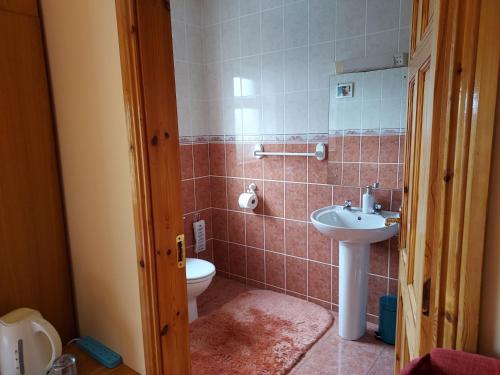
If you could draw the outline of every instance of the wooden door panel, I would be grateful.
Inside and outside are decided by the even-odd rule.
[[[413,286],[412,291],[412,300],[417,305],[420,300],[425,258],[425,244],[427,225],[426,226],[427,214],[428,187],[430,164],[430,155],[429,142],[432,137],[431,119],[430,116],[432,109],[432,80],[429,73],[430,61],[426,61],[422,67],[418,70],[417,87],[417,95],[415,108],[416,116],[414,138],[415,148],[412,157],[412,164],[414,168],[413,174],[413,178],[410,182],[410,189],[412,193],[410,200],[414,216],[410,219],[414,228],[411,232],[410,239],[408,274],[407,282]]]
[[[137,24],[143,96],[144,100],[144,121],[148,155],[152,216],[156,262],[158,311],[161,339],[161,348],[163,360],[163,374],[190,374],[190,359],[188,329],[187,289],[185,268],[178,268],[178,244],[175,238],[184,232],[179,151],[179,146],[172,38],[169,1],[160,0],[137,1],[135,3],[137,14]]]
[[[410,46],[410,55],[414,54],[417,47],[426,37],[430,30],[431,21],[433,17],[436,4],[435,5],[435,0],[414,0],[413,2],[411,23]]]
[[[0,283],[0,316],[18,307],[30,307],[38,310],[54,325],[64,341],[74,337],[76,333],[71,287],[69,264],[65,235],[61,190],[59,180],[55,141],[40,26],[38,18],[0,10],[0,43],[2,55],[0,59]]]
[[[434,1],[432,0],[422,0],[420,22],[421,22],[420,33],[420,40],[424,39],[426,34],[429,30],[429,28],[434,11]]]
[[[403,181],[403,199],[401,207],[401,221],[400,238],[401,262],[407,267],[408,258],[407,249],[407,234],[412,231],[408,219],[410,216],[410,210],[408,202],[409,197],[408,190],[409,188],[410,164],[406,163],[404,166]],[[407,119],[406,136],[405,155],[411,155],[412,139],[414,119],[414,101],[416,97],[415,92],[415,77],[410,77],[408,84],[408,101],[407,110],[408,114]]]
[[[431,124],[432,102],[432,77],[430,73],[430,59],[426,59],[414,72],[410,71],[408,103],[409,110],[408,123],[408,155],[405,172],[403,224],[405,228],[402,237],[402,247],[400,263],[402,268],[400,274],[401,289],[406,327],[406,334],[409,340],[409,354],[411,358],[418,355],[420,335],[420,325],[422,306],[423,285],[429,270],[429,265],[426,259],[428,255],[425,250],[426,246],[427,216],[428,185],[430,165],[430,153],[429,146],[431,137],[433,136]]]
[[[478,286],[482,277],[478,259],[482,257],[484,213],[487,198],[485,194],[467,195],[467,189],[481,185],[484,192],[488,190],[489,159],[491,155],[491,132],[494,126],[491,114],[484,115],[482,126],[474,125],[472,119],[481,98],[479,91],[489,90],[483,98],[483,103],[494,102],[490,94],[498,92],[499,41],[488,38],[491,30],[500,28],[490,15],[499,5],[495,0],[476,1],[472,0],[414,0],[412,11],[411,51],[409,62],[408,111],[400,250],[398,325],[396,351],[396,373],[411,359],[429,351],[434,347],[472,350],[476,347],[479,297]],[[477,75],[476,59],[484,71],[496,71],[488,79],[482,74]],[[491,57],[487,60],[478,58],[478,39],[483,41],[483,53]],[[483,149],[480,163],[470,163],[477,160],[474,147]],[[470,234],[477,234],[472,257]],[[462,281],[470,278],[471,289]],[[485,22],[481,32],[481,17]],[[485,104],[483,114],[490,108]],[[476,222],[467,219],[476,216]],[[478,174],[486,179],[477,179]]]
[[[399,308],[401,316],[400,321],[404,328],[402,336],[404,344],[400,344],[400,350],[407,352],[408,359],[412,359],[419,355],[422,346],[426,345],[428,337],[426,329],[421,328],[427,324],[426,319],[422,314],[424,291],[430,272],[430,261],[431,255],[427,246],[428,230],[428,208],[430,204],[429,189],[430,172],[434,167],[435,161],[431,159],[433,139],[436,135],[432,126],[433,95],[434,89],[433,58],[433,28],[431,23],[434,3],[429,0],[414,1],[413,7],[411,43],[412,49],[409,64],[407,140],[405,159],[404,186],[403,197],[402,228],[400,243],[401,250],[400,254],[399,291],[401,304]]]

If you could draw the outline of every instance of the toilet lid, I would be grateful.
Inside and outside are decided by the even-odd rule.
[[[211,263],[207,261],[200,259],[191,258],[187,258],[186,263],[186,277],[188,281],[205,278],[212,275],[215,271],[215,266]]]

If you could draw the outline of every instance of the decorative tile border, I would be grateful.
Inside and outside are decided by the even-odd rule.
[[[328,134],[326,133],[321,133],[319,134],[308,134],[308,143],[327,143],[328,141]]]
[[[356,129],[330,130],[329,133],[316,133],[284,134],[247,135],[208,135],[186,136],[182,136],[178,139],[181,144],[200,143],[221,143],[242,142],[255,143],[259,142],[272,143],[278,143],[282,142],[291,143],[311,143],[328,142],[328,136],[340,136],[353,135],[368,136],[403,135],[407,132],[402,128],[383,128],[379,129]]]
[[[330,130],[329,133],[330,136],[356,135],[377,135],[381,136],[388,135],[402,135],[406,134],[406,130],[402,128],[383,128],[379,129],[354,129],[334,130]]]

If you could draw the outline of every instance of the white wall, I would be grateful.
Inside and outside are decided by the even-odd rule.
[[[481,300],[480,322],[479,333],[479,353],[500,358],[500,118],[500,95],[497,102],[496,125],[493,146],[493,159],[491,168],[490,193],[486,232],[486,243],[483,264],[483,270]]]
[[[41,0],[46,35],[50,73],[54,96],[56,121],[61,157],[63,185],[67,216],[78,322],[81,335],[91,335],[122,355],[125,363],[139,372],[144,373],[144,356],[135,239],[127,132],[123,95],[115,7],[115,0]]]
[[[171,4],[172,35],[174,47],[176,92],[177,100],[179,131],[181,136],[205,135],[202,124],[206,123],[206,104],[204,100],[204,67],[202,63],[202,0],[173,0]]]
[[[210,135],[243,135],[317,133],[328,133],[329,77],[333,72],[334,61],[351,58],[408,51],[410,0],[176,0],[172,0],[174,50],[180,131],[181,136]]]

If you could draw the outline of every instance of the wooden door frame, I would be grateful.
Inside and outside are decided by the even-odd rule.
[[[483,0],[476,11],[480,21],[475,30],[478,35],[476,41],[465,43],[465,53],[475,44],[476,51],[473,80],[467,86],[468,92],[461,113],[468,129],[468,136],[470,140],[466,164],[468,178],[464,187],[464,231],[461,237],[461,259],[457,267],[459,271],[455,281],[459,286],[457,297],[457,308],[455,312],[457,326],[453,335],[455,349],[474,352],[477,350],[483,258],[485,241],[493,144],[497,98],[499,94],[500,44],[499,39],[491,36],[500,36],[500,26],[497,17],[500,13],[500,3],[496,0]]]
[[[124,98],[129,137],[131,168],[132,166],[135,229],[140,287],[141,313],[144,345],[145,366],[147,374],[166,374],[173,373],[169,368],[168,363],[174,363],[183,357],[188,359],[182,374],[190,374],[189,357],[189,350],[185,347],[186,353],[176,353],[162,350],[162,337],[168,328],[161,329],[160,309],[162,302],[173,296],[166,296],[159,298],[158,287],[157,256],[161,253],[156,251],[153,217],[153,204],[154,199],[151,188],[150,167],[148,161],[148,141],[146,129],[145,94],[138,31],[138,12],[136,0],[115,0],[121,61]],[[162,0],[170,10],[170,2],[166,0]],[[187,303],[185,308],[187,316]]]
[[[494,121],[499,78],[500,45],[498,39],[492,36],[500,34],[500,27],[495,17],[500,11],[500,5],[497,0],[440,0],[434,15],[437,19],[436,78],[434,92],[433,125],[440,131],[433,146],[436,161],[431,171],[430,193],[436,209],[432,223],[433,229],[426,238],[426,247],[431,250],[432,283],[430,298],[430,318],[422,329],[426,331],[426,342],[421,345],[421,355],[435,347],[442,347],[473,352],[477,350],[481,280],[484,245]],[[396,350],[396,372],[410,359],[405,344],[404,318],[398,308],[398,326]]]
[[[485,234],[495,109],[498,83],[499,44],[497,38],[490,37],[500,30],[492,15],[498,13],[499,8],[496,0],[463,0],[459,1],[443,0],[439,11],[447,20],[440,25],[441,36],[438,40],[436,79],[433,124],[442,128],[437,156],[438,163],[431,188],[431,194],[438,203],[434,231],[426,243],[433,249],[432,274],[437,276],[437,282],[431,289],[431,317],[428,348],[439,347],[476,352],[477,346],[482,266]]]
[[[123,87],[127,123],[128,129],[133,182],[134,215],[139,277],[142,325],[144,345],[145,366],[147,374],[162,374],[162,367],[159,315],[157,289],[156,260],[154,253],[154,235],[151,220],[152,205],[148,162],[147,157],[147,138],[145,132],[143,94],[138,40],[136,35],[136,9],[134,0],[116,0],[116,5]]]
[[[433,269],[443,277],[431,296],[433,313],[432,346],[443,346],[476,351],[481,275],[482,253],[484,246],[484,230],[473,230],[473,223],[484,228],[488,194],[489,175],[498,73],[491,66],[497,56],[487,49],[497,40],[488,36],[485,30],[497,26],[492,18],[496,0],[464,1],[465,6],[459,7],[457,1],[443,1],[438,15],[448,14],[446,22],[439,24],[440,31],[446,33],[438,43],[436,91],[433,123],[457,122],[456,131],[462,131],[463,142],[453,134],[454,147],[446,138],[441,139],[440,160],[432,193],[441,205],[440,210],[443,214],[462,213],[467,229],[459,233],[458,246],[450,253],[454,239],[449,231],[454,224],[438,220],[431,246],[438,250],[432,260]],[[146,368],[148,373],[161,374],[164,367],[161,347],[155,247],[151,214],[152,210],[149,168],[147,160],[147,141],[145,131],[144,95],[136,24],[137,14],[134,0],[116,0],[117,16],[124,91],[131,146],[130,151],[134,180],[134,201],[139,272],[140,276],[141,302]],[[470,179],[456,179],[449,175],[450,166],[455,171],[458,162]],[[451,205],[447,197],[452,189],[459,190],[457,203]],[[451,302],[447,301],[447,292],[453,284],[457,286]],[[486,94],[479,107],[471,105],[477,103],[480,92]],[[466,138],[471,141],[465,149],[456,148],[457,144],[464,144]],[[450,266],[446,260],[453,255],[459,258]],[[474,38],[470,30],[479,30],[479,38]],[[446,328],[446,322],[452,323],[454,328]],[[475,64],[478,56],[485,61]],[[450,137],[444,131],[442,137]],[[477,180],[470,182],[479,173]],[[479,18],[485,22],[479,25]]]

